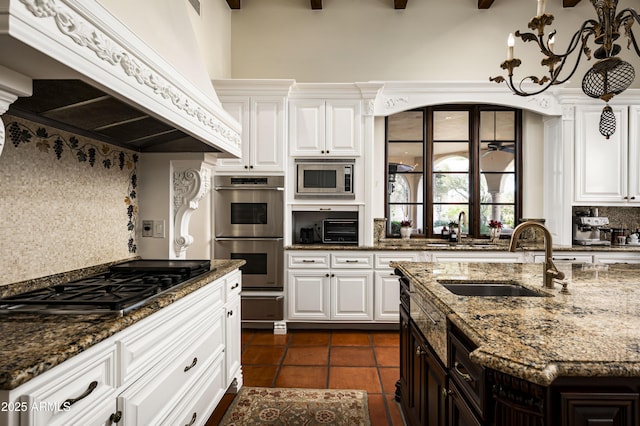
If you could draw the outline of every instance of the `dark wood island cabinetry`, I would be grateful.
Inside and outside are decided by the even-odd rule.
[[[453,295],[438,283],[438,278],[475,279],[509,278],[528,286],[537,281],[539,265],[514,265],[490,267],[478,264],[446,265],[408,262],[395,264],[401,274],[400,347],[400,377],[396,394],[408,425],[574,426],[640,426],[640,323],[640,278],[636,284],[625,282],[620,277],[635,277],[640,268],[629,265],[611,265],[597,273],[574,271],[569,287],[576,296],[560,294],[555,290],[543,297],[474,297]],[[605,338],[613,339],[604,347],[599,343]],[[445,330],[446,345],[442,345],[443,326]],[[607,313],[611,315],[609,322],[603,319]]]

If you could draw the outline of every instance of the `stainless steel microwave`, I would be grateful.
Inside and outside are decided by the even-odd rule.
[[[295,161],[296,167],[296,179],[295,198],[330,198],[355,199],[354,186],[354,159],[299,159]]]

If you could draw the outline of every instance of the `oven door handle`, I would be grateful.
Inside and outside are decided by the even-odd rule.
[[[243,187],[221,186],[217,186],[214,188],[216,191],[221,190],[250,190],[271,191],[284,191],[284,187]]]
[[[281,241],[285,238],[281,237],[216,237],[215,236],[214,241]]]

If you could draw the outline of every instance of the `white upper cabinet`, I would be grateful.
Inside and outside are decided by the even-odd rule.
[[[290,101],[289,125],[291,146],[290,153],[294,157],[351,156],[361,156],[362,121],[361,106],[361,99],[342,99],[338,100],[324,99],[296,99]]]
[[[599,104],[591,106],[581,106],[576,109],[576,135],[574,149],[575,172],[574,179],[574,200],[576,204],[592,205],[594,203],[601,205],[627,205],[640,204],[640,179],[637,172],[640,117],[640,113],[637,107],[617,106],[612,106],[616,119],[616,131],[608,140],[599,133],[599,123],[603,105]]]
[[[242,126],[242,157],[238,159],[230,158],[218,158],[216,170],[220,172],[230,172],[285,173],[285,155],[287,147],[287,95],[293,80],[215,80],[214,86],[221,102],[226,111],[239,121]]]

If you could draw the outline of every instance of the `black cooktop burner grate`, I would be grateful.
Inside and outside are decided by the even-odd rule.
[[[137,264],[135,269],[121,268],[114,268],[112,271],[71,282],[31,291],[0,299],[0,312],[76,313],[115,312],[121,313],[134,308],[151,298],[208,270],[207,266],[196,270],[175,265],[171,268],[162,268],[156,271],[144,268],[140,269]]]

